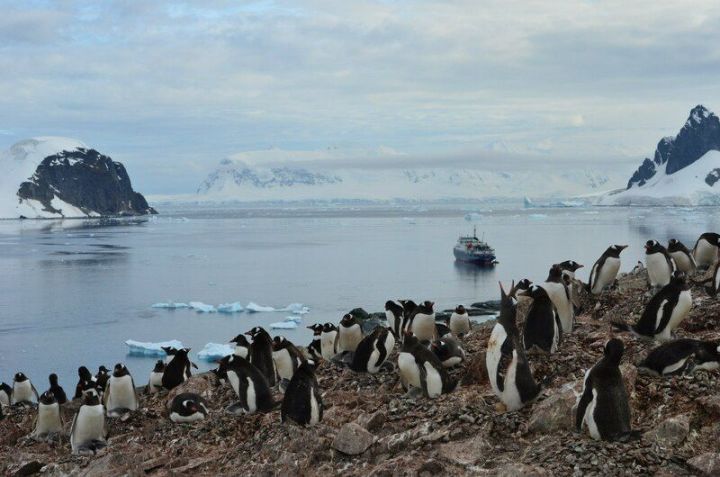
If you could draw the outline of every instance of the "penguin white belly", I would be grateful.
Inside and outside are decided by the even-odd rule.
[[[346,328],[342,328],[339,332],[338,351],[349,351],[353,352],[356,350],[359,343],[362,339],[362,331],[360,325],[356,324]]]
[[[607,257],[604,262],[598,273],[597,270],[598,265],[594,265],[590,275],[594,278],[597,272],[597,278],[593,284],[591,292],[594,294],[599,294],[607,287],[611,285],[614,281],[620,268],[621,262],[620,258],[611,257]]]
[[[388,333],[385,342],[386,358],[384,358],[387,360],[389,355],[391,354],[394,349],[395,345],[396,342],[395,337],[392,333]]]
[[[426,392],[429,398],[436,398],[442,394],[442,380],[440,375],[438,371],[433,367],[431,363],[425,361],[424,365],[426,373]]]
[[[126,409],[133,411],[137,409],[137,401],[132,379],[130,375],[127,375],[119,377],[111,376],[109,383],[109,394],[107,402],[107,408],[108,414],[117,409]]]
[[[592,400],[588,405],[585,412],[584,421],[587,426],[590,435],[593,439],[600,440],[601,436],[595,419],[595,410],[597,402],[597,392],[594,388],[592,391]]]
[[[378,361],[380,357],[380,352],[375,348],[374,348],[368,360],[367,365],[367,371],[372,374],[377,373],[379,370]]]
[[[248,348],[244,346],[236,345],[234,351],[234,355],[237,356],[247,359],[248,353],[249,352]]]
[[[498,396],[500,393],[497,382],[497,368],[502,356],[501,348],[507,337],[504,327],[500,324],[496,324],[493,329],[486,350],[486,367],[488,371],[489,379],[493,390]]]
[[[287,349],[282,349],[273,353],[273,359],[277,372],[281,379],[286,379],[290,380],[294,374],[292,358],[289,353]]]
[[[449,358],[442,362],[443,366],[447,368],[450,368],[459,364],[463,361],[463,358],[458,356],[454,356]]]
[[[717,271],[716,269],[716,273],[713,280],[714,286],[715,291],[720,291],[720,269],[719,267]]]
[[[402,380],[407,386],[412,387],[420,388],[421,386],[419,369],[414,357],[413,354],[401,352],[398,356],[398,367]]]
[[[321,352],[323,359],[329,360],[337,354],[335,348],[335,343],[337,335],[337,331],[333,331],[331,332],[325,332],[321,334]]]
[[[670,281],[672,270],[665,256],[660,253],[654,253],[646,256],[646,266],[648,273],[651,287],[660,286],[666,286]]]
[[[435,319],[435,315],[417,314],[413,319],[411,328],[411,332],[421,341],[434,339],[436,335]]]
[[[672,333],[688,314],[692,306],[692,301],[691,292],[688,290],[683,290],[679,296],[678,301],[673,310],[669,321],[666,327],[660,333],[661,337],[667,340],[672,339]]]
[[[501,400],[505,405],[508,411],[514,411],[523,407],[523,403],[518,389],[516,383],[517,361],[517,352],[513,350],[513,357],[506,374],[504,382],[504,389],[501,396]]]
[[[546,291],[557,311],[564,332],[568,333],[572,331],[572,328],[574,316],[572,305],[565,290],[565,286],[559,283],[551,282],[545,282],[542,286]]]
[[[669,253],[671,257],[674,261],[677,267],[677,269],[687,274],[688,273],[692,272],[694,268],[694,264],[691,260],[690,256],[682,252],[673,252]]]
[[[10,396],[3,390],[4,391],[0,391],[0,405],[9,406],[10,406]]]
[[[240,396],[239,378],[236,372],[232,370],[228,370],[230,371],[227,371],[227,376],[229,383],[234,391],[239,398]]]
[[[254,383],[251,378],[248,377],[247,380],[248,385],[246,393],[246,399],[249,413],[253,413],[257,411],[257,400],[255,388]]]
[[[34,399],[34,394],[32,385],[29,379],[24,381],[15,383],[13,388],[12,397],[12,403],[14,404],[24,402],[32,402]]]
[[[453,313],[450,318],[449,323],[449,327],[452,333],[456,336],[458,336],[469,333],[470,329],[470,325],[469,320],[467,313],[462,315],[455,313]]]
[[[310,418],[309,425],[317,425],[320,421],[320,406],[315,393],[315,388],[311,386],[310,391]]]
[[[162,380],[163,372],[152,372],[150,376],[148,387],[151,394],[157,393],[162,387]]]
[[[90,406],[86,405],[82,405],[75,419],[74,427],[71,436],[71,445],[73,452],[77,452],[78,448],[89,443],[94,440],[104,440],[104,427],[105,423],[104,412],[104,407],[101,405]]]
[[[557,352],[559,345],[560,334],[560,330],[558,326],[558,321],[557,319],[553,319],[553,341],[551,345],[551,348],[550,352],[553,353]]]
[[[720,363],[716,361],[709,361],[694,366],[692,370],[693,372],[700,369],[712,371],[717,369],[720,368]]]
[[[57,433],[62,431],[62,423],[60,417],[59,404],[55,403],[48,405],[40,403],[38,407],[37,425],[32,434],[34,436],[38,436],[53,433]]]
[[[171,420],[176,423],[188,423],[195,422],[201,420],[205,418],[204,414],[200,412],[196,412],[190,415],[186,416],[180,414],[176,412],[172,412],[170,415]]]
[[[717,257],[717,253],[718,249],[714,246],[704,239],[699,240],[695,249],[693,253],[695,261],[698,267],[706,268],[715,263]]]
[[[682,359],[676,363],[673,364],[665,367],[662,371],[663,375],[672,373],[680,369],[684,366],[688,359],[687,357]]]
[[[394,313],[389,310],[385,310],[386,319],[387,323],[392,327],[393,331],[402,333],[402,317],[396,317]]]

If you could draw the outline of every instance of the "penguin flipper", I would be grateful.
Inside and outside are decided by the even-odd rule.
[[[133,394],[135,401],[135,406],[136,408],[139,407],[139,400],[136,387],[135,386],[132,376],[130,376],[132,389],[133,389]]]
[[[511,339],[507,337],[501,346],[501,355],[496,372],[496,380],[497,386],[500,392],[504,392],[504,384],[506,372],[512,361],[513,355],[513,347]]]
[[[75,451],[74,434],[77,421],[78,417],[79,411],[79,409],[75,414],[72,422],[69,437],[70,442],[72,450]]]
[[[661,319],[654,331],[654,334],[658,334],[660,332],[665,329],[669,322],[672,314],[673,309],[677,301],[672,302],[668,300],[663,306]]]
[[[31,388],[37,402],[39,403],[39,395],[35,387],[31,383]]]
[[[419,377],[422,391],[424,396],[427,398],[429,397],[429,393],[427,387],[427,371],[424,365],[416,361],[419,371]]]
[[[585,380],[584,386],[584,390],[577,407],[576,418],[575,423],[576,429],[579,433],[582,429],[582,426],[586,411],[587,407],[591,403],[593,398],[592,391],[592,387],[590,377],[589,375]]]

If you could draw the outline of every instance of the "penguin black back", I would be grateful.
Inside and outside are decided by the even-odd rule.
[[[283,399],[281,409],[281,421],[284,422],[290,420],[300,425],[311,425],[316,424],[322,420],[323,412],[323,404],[321,399],[319,387],[313,370],[307,363],[303,363],[294,374],[288,386]]]
[[[236,383],[228,377],[228,380],[236,391],[241,405],[245,411],[252,412],[256,411],[265,412],[269,412],[273,410],[275,404],[273,400],[272,393],[265,376],[258,368],[253,365],[246,359],[235,355],[225,357],[219,361],[218,375],[226,376],[230,373],[234,373],[239,381]],[[250,403],[248,399],[254,399],[254,403]],[[249,392],[250,385],[252,385],[252,390]]]
[[[689,358],[695,354],[699,347],[699,341],[694,339],[678,339],[663,344],[651,350],[643,361],[638,366],[638,368],[649,370],[653,373],[661,376],[681,373],[685,371],[687,367]]]
[[[252,336],[252,342],[249,349],[249,361],[261,371],[265,376],[270,386],[275,386],[276,382],[276,375],[273,360],[272,349],[272,340],[269,334],[261,327],[255,327],[245,334]]]
[[[48,391],[52,393],[58,403],[59,404],[63,404],[67,401],[67,397],[65,392],[62,387],[58,383],[58,376],[54,373],[49,375],[49,379],[50,387]]]
[[[190,361],[188,355],[190,351],[190,348],[183,348],[175,351],[172,358],[165,368],[162,378],[162,384],[163,388],[170,390],[176,387],[185,381],[187,371],[190,367]]]

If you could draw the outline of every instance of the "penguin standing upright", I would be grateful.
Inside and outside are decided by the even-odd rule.
[[[436,398],[444,393],[448,393],[454,390],[457,384],[456,380],[452,379],[438,357],[424,345],[420,341],[417,336],[407,333],[403,341],[398,358],[398,369],[401,383],[406,390],[416,389],[421,391],[423,395],[429,398]]]
[[[92,387],[97,389],[97,383],[94,377],[90,372],[87,367],[81,365],[78,369],[78,375],[79,379],[77,384],[75,393],[73,399],[78,399],[83,397],[83,392],[88,389]]]
[[[176,423],[190,423],[205,419],[209,412],[207,406],[206,402],[200,395],[193,393],[181,393],[173,398],[170,407],[169,416],[170,420]]]
[[[720,291],[720,261],[715,265],[712,276],[707,279],[702,281],[695,281],[693,282],[699,285],[704,285],[704,288],[710,297],[716,297]]]
[[[458,337],[462,337],[466,335],[470,332],[470,321],[468,312],[463,305],[458,305],[450,316],[448,323],[448,325],[452,334]]]
[[[650,351],[645,359],[638,365],[638,369],[648,371],[654,375],[663,376],[682,373],[686,371],[692,372],[698,369],[714,370],[720,366],[720,350],[719,343],[692,339],[677,339],[662,344]]]
[[[40,397],[38,403],[38,413],[36,417],[33,431],[30,435],[35,438],[42,438],[48,435],[62,432],[63,423],[60,411],[60,406],[54,394],[50,391],[46,391]]]
[[[312,426],[317,424],[322,420],[323,412],[323,403],[321,397],[321,393],[312,367],[306,361],[298,368],[290,382],[285,392],[281,407],[281,422],[291,421],[302,426],[308,425]]]
[[[328,360],[332,359],[337,353],[337,337],[338,331],[336,326],[331,323],[325,323],[320,336],[321,344],[321,352],[323,359]]]
[[[402,330],[399,336],[402,339],[404,339],[405,333],[410,330],[410,320],[417,306],[417,304],[412,300],[397,300],[403,308],[403,323]]]
[[[58,377],[55,373],[49,374],[49,380],[50,386],[48,392],[52,393],[55,400],[58,404],[63,404],[67,402],[67,398],[66,394],[64,390],[58,383]]]
[[[277,336],[272,341],[272,357],[278,377],[282,380],[290,380],[297,369],[306,359],[293,343],[283,337]]]
[[[362,329],[359,320],[350,313],[344,315],[339,324],[337,338],[337,350],[339,353],[346,352],[355,352],[356,349],[363,337]]]
[[[0,385],[0,406],[4,405],[5,406],[10,406],[12,397],[12,387],[3,381]]]
[[[575,274],[577,270],[585,266],[573,260],[567,260],[558,264],[562,272],[562,278],[567,287],[573,309],[576,315],[579,313],[580,307],[579,289],[582,287],[582,283],[576,279]]]
[[[603,358],[585,374],[583,391],[578,402],[575,421],[577,430],[582,431],[582,425],[586,425],[592,438],[606,440],[614,440],[627,435],[631,433],[630,421],[631,417],[628,396],[619,367],[624,350],[624,343],[615,337],[606,344]]]
[[[696,268],[695,260],[690,250],[681,242],[674,238],[669,240],[667,249],[668,253],[673,260],[678,270],[683,272],[688,275],[694,272]]]
[[[550,299],[546,290],[541,286],[534,286],[528,291],[524,291],[518,295],[526,294],[533,299],[524,324],[523,334],[525,349],[529,350],[534,346],[548,353],[553,353],[557,351],[562,337],[563,329],[558,315]]]
[[[191,348],[183,348],[178,350],[177,350],[171,355],[172,357],[165,367],[161,381],[163,389],[170,390],[176,387],[182,383],[187,379],[187,373],[190,367],[190,361],[188,357]]]
[[[250,344],[244,334],[239,334],[229,342],[235,344],[234,355],[244,358],[248,358]]]
[[[73,454],[94,454],[99,450],[107,446],[106,440],[107,433],[105,425],[105,414],[104,407],[100,401],[99,393],[93,387],[83,393],[83,403],[74,417],[70,433],[70,441]]]
[[[675,269],[675,264],[665,248],[657,240],[648,240],[645,245],[646,255],[646,267],[648,272],[648,276],[651,288],[659,287],[663,287],[670,283],[673,272]]]
[[[607,249],[595,263],[591,270],[588,285],[588,290],[595,295],[599,294],[605,289],[613,285],[621,265],[620,254],[628,245],[612,245]]]
[[[458,341],[453,336],[446,336],[432,342],[431,349],[445,368],[450,368],[458,365],[464,361],[466,356],[465,352]]]
[[[486,352],[486,364],[492,389],[508,410],[513,411],[519,409],[537,397],[541,389],[535,381],[522,345],[516,322],[517,302],[512,296],[514,292],[514,283],[509,295],[505,293],[501,283],[501,308],[498,320],[491,333]]]
[[[362,339],[355,352],[352,360],[349,366],[352,370],[359,372],[366,372],[374,374],[380,371],[381,367],[386,361],[389,355],[393,350],[395,343],[395,339],[393,327],[384,327],[378,326],[367,336]]]
[[[242,413],[270,412],[274,406],[272,395],[265,375],[247,360],[238,356],[232,355],[225,357],[219,361],[219,374],[225,376],[239,399],[238,403],[230,406],[227,411],[234,414]]]
[[[547,279],[542,286],[555,307],[564,333],[571,333],[574,323],[574,310],[569,291],[567,285],[563,279],[562,270],[559,265],[553,265],[550,269]]]
[[[322,354],[321,337],[323,329],[323,325],[317,323],[307,327],[309,329],[313,331],[313,339],[307,347],[307,352],[308,356],[317,362],[322,358]]]
[[[385,311],[386,319],[387,323],[391,326],[394,332],[395,336],[399,336],[403,333],[404,321],[404,310],[402,306],[394,301],[388,300],[385,304]]]
[[[417,337],[419,341],[425,341],[432,342],[437,336],[437,332],[435,322],[435,312],[433,308],[434,303],[430,301],[426,301],[421,304],[416,306],[410,318],[409,327],[413,335]]]
[[[245,334],[251,336],[252,340],[249,351],[249,361],[263,373],[271,387],[275,386],[276,382],[276,372],[273,360],[273,356],[272,339],[265,329],[261,327],[255,327]]]
[[[157,360],[152,371],[151,371],[147,386],[146,385],[145,392],[147,394],[153,394],[159,392],[162,387],[162,379],[166,366],[165,362],[162,360]]]
[[[671,339],[674,330],[690,312],[692,305],[692,298],[690,288],[686,282],[684,274],[678,271],[674,273],[670,283],[655,294],[648,303],[636,325],[630,325],[615,322],[611,323],[614,328],[623,331],[632,331],[638,334],[660,341],[667,341]]]
[[[138,404],[138,400],[133,379],[128,370],[123,364],[119,363],[115,365],[111,378],[109,378],[104,396],[104,404],[106,408],[108,417],[118,417],[128,412],[137,410]]]
[[[531,280],[527,279],[523,279],[516,283],[513,289],[514,291],[514,297],[518,303],[528,303],[532,300],[530,296],[526,293],[521,293],[521,292],[530,290],[533,284]]]
[[[95,376],[96,383],[101,395],[102,395],[105,389],[110,376],[109,370],[105,366],[101,365],[98,370],[98,372]]]
[[[38,394],[30,379],[21,372],[19,372],[14,375],[13,389],[11,397],[11,404],[31,404],[38,401]]]
[[[699,270],[705,271],[718,261],[718,253],[720,249],[720,234],[709,232],[700,235],[693,249],[693,255],[696,265]]]

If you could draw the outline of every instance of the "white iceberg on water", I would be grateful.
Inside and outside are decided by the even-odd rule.
[[[221,313],[225,313],[230,314],[235,313],[239,313],[244,311],[243,305],[239,302],[229,303],[221,304],[217,306],[217,311]]]
[[[203,348],[197,355],[199,360],[208,361],[214,361],[222,358],[229,355],[233,354],[234,350],[234,346],[227,344],[207,343]]]
[[[217,312],[217,309],[212,305],[206,304],[202,302],[197,301],[193,301],[189,303],[189,304],[191,308],[201,313],[213,313]]]
[[[175,309],[190,308],[190,305],[186,303],[177,303],[170,301],[168,302],[164,302],[156,303],[151,306],[152,308],[169,309]]]
[[[173,347],[179,349],[184,347],[181,341],[175,340],[160,342],[143,342],[132,340],[128,340],[124,342],[128,347],[128,354],[139,356],[165,356],[166,354],[162,347]]]
[[[305,314],[309,313],[309,308],[306,306],[300,303],[292,303],[286,307],[282,309],[276,311],[290,312],[294,314]]]
[[[277,310],[273,307],[260,305],[254,302],[250,302],[246,307],[247,312],[251,313],[260,312],[273,312]]]
[[[298,328],[298,323],[294,321],[284,321],[282,322],[278,322],[270,324],[270,328],[273,329],[294,329]]]

